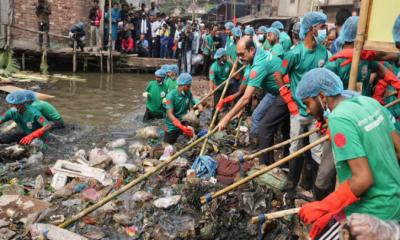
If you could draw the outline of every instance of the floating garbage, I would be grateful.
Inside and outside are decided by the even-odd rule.
[[[124,139],[118,139],[114,141],[107,144],[105,145],[109,148],[118,148],[122,147],[126,145],[126,140]]]
[[[107,153],[109,157],[110,157],[114,165],[122,164],[126,163],[128,159],[128,156],[124,149],[115,149],[111,151],[108,151]]]
[[[108,151],[105,149],[95,148],[91,150],[89,154],[89,165],[93,167],[101,164],[106,163],[112,160],[112,158],[108,155]]]
[[[176,196],[172,196],[161,198],[158,199],[153,202],[154,206],[158,208],[162,208],[166,209],[177,204],[180,200],[181,199],[181,195],[174,195]]]
[[[38,224],[32,224],[30,227],[30,233],[33,238],[40,238],[45,237],[45,239],[52,240],[88,240],[87,238],[80,235],[64,229],[58,227],[50,224],[36,223]]]
[[[155,138],[159,138],[160,136],[159,131],[158,133],[158,128],[155,126],[150,126],[143,128],[139,129],[136,131],[136,135],[140,138],[144,139]]]

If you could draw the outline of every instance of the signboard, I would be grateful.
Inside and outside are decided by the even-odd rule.
[[[381,51],[392,52],[396,52],[400,51],[394,46],[393,37],[392,33],[395,20],[399,16],[400,12],[400,0],[371,0],[370,8],[368,16],[367,32],[366,39],[364,45],[364,49]]]

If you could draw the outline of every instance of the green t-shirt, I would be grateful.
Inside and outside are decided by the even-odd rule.
[[[258,48],[252,64],[247,66],[245,70],[244,79],[244,84],[248,85],[253,87],[260,88],[271,94],[275,96],[279,94],[279,89],[276,83],[274,75],[275,72],[279,72],[283,73],[284,69],[282,66],[282,61],[279,57],[273,56],[270,52],[266,51],[265,52],[262,48]]]
[[[146,104],[146,106],[152,114],[158,117],[160,117],[164,116],[165,111],[163,105],[163,100],[165,97],[168,91],[166,84],[164,82],[160,85],[156,80],[151,80],[148,85],[145,91],[149,93]]]
[[[214,43],[213,38],[212,36],[208,34],[205,38],[205,40],[207,44],[208,45],[204,45],[204,47],[203,54],[206,55],[211,55],[211,51],[213,50],[213,45]]]
[[[353,213],[363,213],[372,215],[384,220],[395,220],[400,221],[400,169],[392,139],[390,134],[395,130],[393,123],[394,119],[386,109],[373,99],[365,96],[359,96],[341,102],[332,112],[329,117],[329,126],[338,177],[341,184],[352,176],[348,161],[360,157],[367,157],[369,166],[373,176],[374,184],[365,192],[360,196],[361,200],[345,208],[347,216]]]
[[[286,68],[285,73],[289,74],[291,91],[292,91],[292,95],[298,106],[301,115],[307,117],[306,107],[301,100],[296,98],[296,88],[302,77],[305,73],[315,68],[323,67],[328,60],[328,52],[324,46],[319,43],[314,50],[310,50],[304,46],[304,42],[301,42],[295,47],[284,55],[283,66]]]
[[[229,37],[227,39],[226,45],[225,47],[228,59],[231,59],[233,63],[234,62],[235,62],[237,58],[236,45],[235,41]]]
[[[49,103],[45,101],[40,100],[36,100],[30,105],[32,106],[40,112],[47,120],[52,121],[57,121],[63,123],[64,123],[63,119],[61,115],[54,106]]]
[[[186,92],[188,93],[180,92],[176,89],[175,89],[170,92],[167,95],[165,103],[166,110],[173,109],[173,115],[181,121],[182,121],[182,117],[190,110],[190,108],[194,106],[195,102],[195,101],[191,92],[192,91]],[[165,123],[167,127],[168,132],[172,131],[177,129],[173,124],[171,120],[166,115],[165,118]]]
[[[213,61],[215,62],[211,65],[209,73],[209,79],[213,81],[216,87],[217,86],[221,84],[221,83],[229,77],[230,72],[232,68],[232,63],[231,63],[227,61],[222,65],[219,64],[218,61]],[[222,90],[223,89],[219,90],[222,91]]]
[[[284,54],[284,50],[281,44],[279,43],[277,43],[271,47],[269,51],[273,54],[272,55],[276,56],[282,59]]]
[[[282,46],[284,51],[286,52],[289,51],[292,45],[292,44],[291,40],[289,36],[286,32],[282,31],[281,30],[279,38],[279,42]]]
[[[371,84],[370,83],[370,76],[372,72],[376,72],[378,63],[374,61],[370,61],[360,60],[359,69],[357,78],[357,82],[362,82],[363,86],[362,91],[362,95],[367,96],[372,96],[373,93]],[[340,58],[335,61],[329,61],[325,64],[325,68],[326,68],[332,71],[341,78],[344,88],[346,89],[348,88],[349,80],[350,76],[351,64],[348,64],[342,67],[339,65],[346,60]]]
[[[48,120],[35,108],[27,104],[25,104],[25,111],[21,114],[19,113],[17,109],[13,108],[9,109],[4,114],[0,116],[0,121],[5,122],[12,120],[23,130],[25,134],[29,134],[43,127],[44,126],[49,124]],[[42,138],[42,139],[46,139],[47,134],[45,134]]]
[[[167,85],[168,92],[170,92],[172,90],[177,88],[177,79],[174,79],[170,77],[168,77],[164,80],[166,87]]]
[[[263,49],[266,50],[270,50],[271,48],[271,46],[268,40],[265,40],[262,46]]]
[[[394,72],[398,79],[400,79],[400,67],[397,67],[395,63],[384,62],[384,66],[388,68],[390,70]],[[396,119],[400,117],[400,104],[396,104],[396,105],[389,108],[388,107],[389,110]],[[391,103],[397,99],[397,96],[395,95],[388,97],[385,100],[385,104]],[[396,121],[395,125],[396,129],[400,132],[400,122]],[[392,91],[397,91],[392,86],[388,86],[387,89],[387,90]]]

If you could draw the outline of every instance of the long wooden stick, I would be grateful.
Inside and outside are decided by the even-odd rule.
[[[195,146],[201,142],[206,138],[212,135],[217,131],[217,127],[215,129],[207,133],[207,134],[191,143],[177,152],[166,160],[158,165],[152,170],[141,176],[135,179],[120,189],[108,195],[104,198],[95,204],[74,215],[63,223],[58,226],[64,228],[90,213],[102,206],[138,184],[151,176],[155,173],[161,170],[169,164],[176,159],[182,154]]]
[[[224,88],[222,92],[219,100],[221,100],[224,98],[228,88],[235,69],[237,65],[237,61],[234,63],[228,78],[225,82]],[[215,111],[211,122],[209,127],[209,131],[214,128],[215,123],[217,119],[219,113],[219,109],[215,108]],[[208,138],[205,139],[200,152],[200,155],[203,155],[207,146]],[[215,107],[217,103],[214,103],[214,107]]]
[[[289,209],[275,212],[264,214],[263,214],[265,219],[268,220],[279,218],[291,215],[297,214],[300,210],[300,208],[291,208],[293,209]],[[251,222],[253,224],[258,224],[259,222],[259,218],[257,215],[256,217],[252,217]]]
[[[18,29],[24,31],[40,34],[44,35],[47,33],[43,31],[33,30],[35,29],[30,29],[15,25],[11,25],[11,28]],[[62,38],[69,39],[71,38],[68,36],[66,36],[58,34],[47,32],[48,35],[51,36]]]
[[[368,20],[368,14],[370,7],[370,0],[363,0],[362,2],[361,0],[360,16],[358,26],[357,28],[357,32],[355,44],[355,49],[353,53],[349,82],[348,89],[351,90],[356,90],[356,83],[358,74],[360,58],[364,43],[366,31],[366,28]]]
[[[286,163],[304,153],[307,151],[329,139],[329,137],[328,136],[324,136],[316,141],[304,147],[282,159],[274,163],[259,170],[253,174],[246,177],[234,183],[223,189],[211,194],[210,196],[202,196],[200,200],[202,204],[207,203],[206,202],[216,198],[223,195],[228,192],[252,180],[269,171]]]
[[[225,83],[228,79],[226,79],[213,90],[201,99],[198,103],[194,105],[194,109],[195,108],[199,105],[203,103],[207,98],[211,96],[221,88],[223,87]],[[242,66],[241,68],[232,74],[232,77],[234,77],[242,71],[246,66]]]

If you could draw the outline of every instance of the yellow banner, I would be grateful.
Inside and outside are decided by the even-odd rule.
[[[400,12],[400,0],[373,0],[372,4],[368,26],[368,35],[367,37],[368,41],[379,42],[393,43],[393,37],[392,33],[395,20],[399,16]]]

